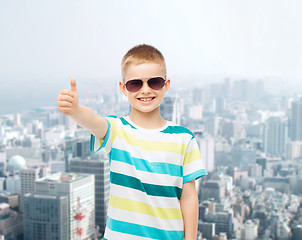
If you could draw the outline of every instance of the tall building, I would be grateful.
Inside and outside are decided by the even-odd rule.
[[[5,171],[6,167],[6,153],[5,151],[0,149],[0,172]]]
[[[7,175],[6,182],[6,191],[8,191],[10,193],[16,193],[20,194],[21,188],[20,177],[18,173],[13,173],[15,174],[12,174],[8,176]]]
[[[95,233],[95,205],[94,176],[86,174],[66,173],[57,173],[36,181],[36,193],[25,195],[24,210],[24,239],[32,240],[49,239],[47,237],[49,228],[53,231],[59,230],[59,226],[56,224],[49,224],[49,222],[53,223],[60,220],[61,222],[60,228],[63,232],[68,228],[68,234],[63,234],[65,238],[57,238],[60,239],[68,239],[72,240],[77,239],[91,239]],[[66,212],[66,204],[65,199],[67,199],[68,209],[67,207],[67,221],[63,221],[66,217],[65,210]],[[60,215],[58,215],[60,210],[61,208]]]
[[[33,240],[37,239],[49,240],[56,239],[61,240],[66,239],[70,239],[69,225],[69,221],[68,208],[69,208],[67,196],[58,196],[42,195],[30,193],[26,193],[24,197],[24,240]]]
[[[302,141],[302,98],[301,98],[297,101],[292,102],[291,106],[290,129],[290,139],[293,141]]]
[[[225,100],[224,98],[219,96],[218,98],[217,96],[214,100],[214,112],[219,116],[223,116],[223,115],[225,112],[226,105]]]
[[[25,168],[20,170],[21,191],[20,198],[20,207],[21,213],[23,210],[23,198],[24,194],[29,193],[34,193],[35,191],[35,181],[39,179],[47,176],[50,175],[50,169],[47,167],[37,167],[35,168]]]
[[[99,228],[102,235],[105,229],[107,212],[108,205],[110,196],[109,191],[110,178],[109,173],[109,161],[104,155],[101,159],[95,160],[87,160],[75,159],[71,160],[69,168],[71,172],[82,173],[93,174],[95,177],[95,223]]]
[[[205,129],[207,133],[214,137],[217,137],[219,128],[219,118],[217,116],[213,115],[211,116],[206,117],[204,121],[205,121]]]
[[[220,201],[221,199],[225,197],[225,187],[223,182],[216,180],[209,180],[203,184],[201,194],[201,200],[207,200],[211,198],[215,199],[216,201]]]
[[[208,172],[210,172],[214,171],[214,155],[215,149],[214,138],[208,135],[203,135],[203,137],[202,138],[198,138],[197,142],[198,141],[200,152],[205,164],[205,170],[206,168]]]
[[[279,117],[270,117],[267,121],[264,127],[263,142],[263,147],[264,151],[268,156],[277,157],[285,157],[286,152],[287,140],[288,133],[287,126],[288,125],[287,120],[283,119]]]
[[[69,172],[69,164],[70,160],[76,157],[82,158],[86,158],[90,156],[91,155],[90,148],[90,139],[88,138],[80,138],[78,139],[68,139],[65,143],[65,157],[64,155],[65,161],[65,171],[68,172]]]

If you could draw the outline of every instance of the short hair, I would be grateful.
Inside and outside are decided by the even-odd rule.
[[[165,76],[166,76],[166,65],[165,60],[161,52],[153,46],[145,44],[141,44],[133,47],[125,54],[122,60],[121,66],[122,70],[122,75],[124,79],[124,75],[127,68],[130,64],[138,65],[144,63],[156,63],[162,65]]]

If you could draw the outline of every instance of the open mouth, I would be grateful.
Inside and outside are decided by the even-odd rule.
[[[153,100],[154,99],[156,98],[154,97],[141,97],[143,98],[138,98],[139,101],[145,102],[149,102]]]

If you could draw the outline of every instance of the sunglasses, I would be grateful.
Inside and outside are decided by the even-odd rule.
[[[147,83],[150,88],[154,90],[158,90],[164,87],[165,83],[166,80],[164,78],[160,77],[153,77],[148,80]],[[142,87],[143,85],[143,81],[140,79],[133,79],[135,80],[130,80],[125,83],[126,89],[130,92],[135,92],[139,91]]]

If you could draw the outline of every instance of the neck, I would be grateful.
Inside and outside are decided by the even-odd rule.
[[[134,109],[132,109],[131,113],[129,116],[132,122],[139,126],[143,128],[150,129],[155,129],[163,127],[166,123],[166,119],[165,121],[160,114],[160,108],[158,108],[151,112],[141,112],[137,111]]]

